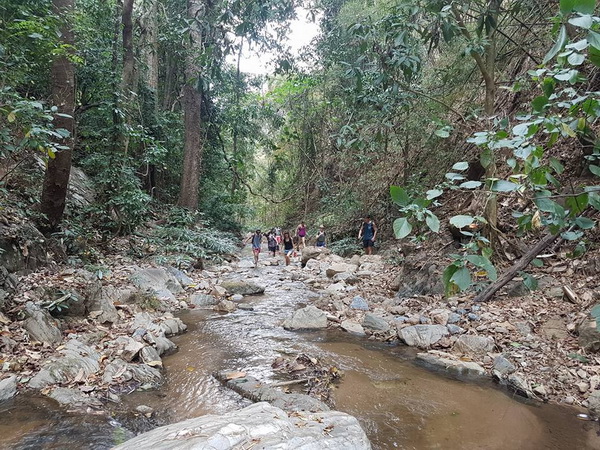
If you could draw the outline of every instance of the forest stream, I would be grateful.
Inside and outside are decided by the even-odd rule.
[[[278,356],[293,356],[303,353],[342,370],[345,376],[333,392],[334,408],[358,417],[375,449],[567,449],[600,448],[597,423],[578,420],[576,409],[524,401],[486,381],[456,379],[414,364],[414,350],[403,346],[390,346],[336,331],[312,332],[290,332],[281,327],[281,321],[316,295],[304,283],[281,276],[289,269],[281,266],[249,267],[250,256],[245,253],[238,268],[228,276],[233,279],[249,279],[266,286],[265,295],[245,298],[243,302],[252,307],[226,314],[210,311],[189,311],[180,316],[188,326],[188,332],[173,339],[179,347],[179,352],[164,358],[167,381],[159,391],[137,392],[122,398],[129,408],[146,405],[154,409],[158,424],[171,423],[206,414],[220,414],[237,409],[250,403],[215,380],[211,374],[224,369],[241,370],[265,382],[280,380],[280,376],[271,366]],[[19,396],[1,405],[0,448],[23,449],[104,449],[133,436],[126,423],[100,415],[84,415],[60,409],[47,399]]]

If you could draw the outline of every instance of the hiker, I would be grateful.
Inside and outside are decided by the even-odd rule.
[[[299,239],[298,246],[298,250],[301,241],[303,250],[306,246],[305,238],[307,233],[307,230],[304,222],[301,222],[298,226],[296,230],[296,235]]]
[[[288,231],[287,231],[283,233],[283,238],[282,240],[284,248],[285,262],[286,266],[290,264],[290,257],[294,252],[294,242]]]
[[[325,247],[326,245],[326,236],[323,225],[319,226],[319,231],[316,236],[316,246],[319,247]]]
[[[364,249],[366,254],[371,256],[377,232],[377,227],[374,221],[372,221],[370,216],[366,216],[363,220],[359,231],[358,238],[360,240],[362,239]]]
[[[261,253],[262,235],[260,229],[257,229],[250,239],[252,244],[252,248],[254,257],[254,266],[256,267],[258,266],[258,262],[260,251]]]
[[[276,255],[278,245],[277,243],[275,230],[271,229],[267,236],[267,240],[268,250],[270,252],[272,252],[272,256],[275,257]]]

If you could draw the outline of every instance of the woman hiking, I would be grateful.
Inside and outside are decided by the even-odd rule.
[[[294,250],[294,243],[292,237],[291,237],[289,232],[285,231],[283,235],[283,239],[282,240],[284,248],[285,262],[286,266],[290,264],[290,255],[293,254]]]
[[[299,247],[301,241],[302,245],[303,250],[306,246],[305,239],[307,232],[307,230],[304,222],[301,222],[298,226],[296,230],[296,235],[299,239],[298,246]]]

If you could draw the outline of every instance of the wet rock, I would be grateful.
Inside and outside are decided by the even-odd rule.
[[[525,378],[518,374],[513,373],[508,376],[508,386],[518,394],[524,397],[531,397],[531,389],[528,383]]]
[[[177,346],[169,339],[163,336],[158,336],[154,338],[155,340],[155,347],[159,355],[167,354],[177,349]]]
[[[237,281],[223,281],[220,286],[227,290],[228,293],[232,295],[234,294],[249,295],[256,295],[263,294],[266,288],[255,283],[248,281]]]
[[[435,351],[431,351],[426,353],[418,353],[416,359],[427,364],[459,375],[482,376],[485,374],[485,369],[475,362],[462,361],[453,355],[443,352]]]
[[[215,311],[229,313],[234,311],[238,308],[237,307],[235,303],[229,300],[221,300],[214,308]]]
[[[176,300],[175,295],[184,291],[179,281],[166,269],[161,267],[159,268],[153,268],[141,269],[133,273],[130,278],[134,285],[144,292],[150,293],[160,300],[172,302]]]
[[[470,335],[461,335],[454,345],[454,350],[462,354],[482,356],[489,352],[493,351],[495,345],[492,338]]]
[[[343,330],[348,332],[351,333],[359,335],[364,335],[365,333],[364,329],[363,328],[358,322],[351,320],[343,320],[340,325]]]
[[[7,400],[11,398],[16,394],[17,390],[17,378],[14,374],[4,379],[0,380],[0,402]]]
[[[363,297],[359,296],[355,296],[350,304],[350,308],[358,310],[367,311],[369,310],[369,307],[368,303]]]
[[[27,302],[25,308],[25,314],[27,318],[24,322],[23,326],[30,336],[32,340],[52,344],[59,343],[62,339],[62,333],[59,329],[56,322],[47,311],[42,309],[32,302]]]
[[[146,346],[140,350],[140,358],[143,363],[148,365],[152,367],[164,367],[160,356],[157,350],[153,347],[149,346]]]
[[[339,449],[358,450],[370,450],[371,446],[364,432],[355,418],[344,413],[333,411],[289,415],[284,411],[265,402],[261,402],[222,416],[208,415],[161,427],[138,436],[118,446],[113,450],[138,450],[142,448],[210,448],[222,450],[230,450],[243,447],[254,442],[260,442],[259,447],[265,449],[292,450],[300,449],[307,450]]]
[[[62,405],[68,406],[72,408],[86,408],[88,407],[99,408],[103,406],[102,402],[97,398],[87,395],[76,389],[60,387],[53,388],[48,395],[51,398],[55,400]]]
[[[500,375],[507,375],[515,372],[516,368],[514,364],[502,355],[500,355],[494,358],[493,367]]]
[[[284,321],[283,326],[286,329],[292,330],[309,329],[318,329],[327,327],[327,316],[325,312],[312,305],[310,305],[294,312],[292,317]]]
[[[415,325],[407,327],[398,330],[398,337],[405,343],[410,346],[415,346],[421,348],[428,348],[449,334],[447,327],[440,325]]]
[[[100,359],[100,355],[92,348],[74,339],[70,339],[60,352],[63,356],[52,358],[43,365],[41,370],[29,381],[29,387],[37,389],[40,389],[52,384],[63,383],[70,382],[79,376],[86,377],[99,371],[100,367],[99,363]]]
[[[588,400],[588,410],[591,416],[596,418],[600,418],[600,390],[594,390],[590,395],[587,400]]]
[[[195,307],[200,308],[212,309],[212,307],[218,304],[219,300],[215,297],[211,295],[203,294],[194,294],[189,297],[189,302],[195,306]]]
[[[231,297],[231,300],[235,302],[239,302],[243,300],[244,298],[244,296],[240,294],[236,294]]]
[[[308,261],[316,258],[322,255],[330,255],[331,251],[327,248],[323,247],[312,247],[308,246],[302,250],[301,261],[302,267],[305,267]]]
[[[386,332],[390,329],[390,325],[385,319],[381,317],[371,313],[367,313],[364,318],[362,324],[364,328],[376,331]]]

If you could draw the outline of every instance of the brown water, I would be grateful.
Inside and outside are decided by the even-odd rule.
[[[335,407],[358,418],[376,449],[600,449],[599,427],[597,423],[579,421],[573,408],[525,403],[489,383],[455,379],[415,365],[412,350],[405,347],[392,347],[336,332],[302,333],[285,331],[280,326],[283,319],[314,296],[303,283],[290,281],[288,271],[282,267],[262,267],[258,269],[239,269],[232,277],[254,280],[268,287],[265,295],[243,301],[254,306],[254,311],[241,310],[225,315],[207,311],[193,311],[180,316],[190,326],[187,333],[174,339],[180,351],[164,359],[168,380],[159,391],[134,393],[124,399],[127,406],[147,405],[153,407],[159,420],[145,427],[178,421],[204,414],[222,414],[250,403],[221,386],[210,374],[223,369],[242,370],[266,382],[279,378],[270,365],[276,357],[306,353],[344,370],[345,377],[334,393]],[[128,437],[127,427],[110,418],[70,414],[43,399],[19,399],[0,405],[0,448],[103,449]]]

